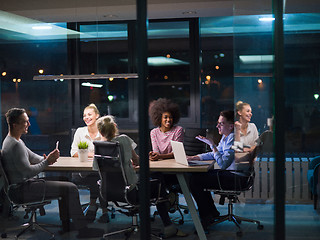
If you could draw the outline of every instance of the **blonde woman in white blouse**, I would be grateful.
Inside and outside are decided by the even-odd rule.
[[[101,135],[98,130],[97,125],[97,120],[100,116],[99,111],[95,104],[90,104],[84,109],[83,114],[83,121],[85,122],[86,126],[78,128],[75,133],[73,141],[71,146],[70,155],[73,157],[78,157],[78,145],[80,141],[84,141],[88,143],[89,157],[94,157],[94,149],[93,140],[101,140]],[[73,173],[72,178],[73,182],[80,185],[88,186],[90,193],[90,201],[88,206],[85,211],[86,217],[88,222],[93,222],[96,217],[96,213],[98,209],[96,202],[99,197],[100,202],[100,206],[102,209],[102,214],[98,220],[98,222],[105,223],[109,222],[109,219],[107,206],[107,202],[103,200],[100,196],[99,186],[97,182],[100,178],[98,172],[82,172],[80,173]]]
[[[236,104],[236,114],[238,119],[239,120],[235,122],[235,145],[236,145],[241,149],[246,152],[247,151],[252,151],[255,147],[256,146],[258,137],[259,137],[257,128],[255,124],[250,122],[251,120],[252,114],[252,110],[250,104],[240,101],[239,100]]]

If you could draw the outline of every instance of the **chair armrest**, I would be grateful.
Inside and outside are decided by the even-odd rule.
[[[12,184],[8,186],[7,195],[10,202],[14,204],[27,204],[40,203],[45,201],[45,195],[46,189],[45,180],[43,179],[30,179],[20,184]],[[18,198],[20,197],[14,198],[18,195],[13,195],[13,192],[19,190],[20,185],[22,188],[22,184],[28,184],[28,182],[38,182],[43,183],[43,188],[39,188],[39,189],[43,189],[42,194],[42,199],[36,200],[38,201],[33,201],[29,202],[23,201],[23,198]],[[22,195],[21,193],[20,195]]]
[[[217,171],[217,176],[219,187],[219,189],[214,189],[217,190],[224,190],[221,186],[219,173],[224,172],[240,173],[244,174],[239,176],[246,177],[247,177],[247,182],[246,187],[243,187],[243,190],[239,190],[241,191],[245,191],[252,187],[251,186],[254,180],[255,174],[253,167],[250,172],[242,170],[224,170],[222,169]],[[249,175],[246,175],[247,174]]]
[[[154,180],[153,178],[149,180],[150,184],[150,204],[155,205],[164,199],[163,198],[161,195],[161,191],[162,185],[160,180],[156,178]],[[138,183],[139,185],[139,182]]]

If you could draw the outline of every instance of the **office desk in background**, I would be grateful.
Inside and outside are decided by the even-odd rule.
[[[198,235],[200,240],[205,240],[207,239],[202,226],[193,201],[186,179],[186,173],[206,172],[210,169],[210,165],[194,166],[186,166],[176,163],[174,159],[165,159],[167,160],[155,161],[150,161],[150,172],[159,172],[176,174],[178,180],[189,210],[194,224]],[[80,162],[79,158],[75,157],[60,157],[54,164],[47,167],[45,171],[76,171],[74,172],[83,171],[93,171],[92,166],[93,160],[89,160],[85,162]],[[139,170],[137,167],[137,171]]]

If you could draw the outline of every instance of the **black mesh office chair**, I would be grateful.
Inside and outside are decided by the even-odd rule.
[[[242,231],[240,225],[243,221],[257,224],[257,228],[262,231],[263,225],[257,220],[250,219],[235,215],[233,212],[233,203],[239,202],[238,196],[242,193],[251,189],[253,186],[255,176],[254,167],[255,160],[257,153],[257,147],[255,150],[249,154],[250,153],[235,153],[235,161],[238,166],[239,170],[233,172],[245,173],[242,169],[246,169],[245,172],[249,173],[247,179],[246,183],[243,185],[236,184],[231,188],[222,187],[222,184],[220,183],[220,187],[217,189],[208,189],[208,191],[212,191],[215,194],[220,195],[220,199],[219,204],[222,205],[224,204],[226,197],[229,201],[228,206],[228,213],[219,217],[217,221],[216,221],[211,225],[215,225],[222,222],[227,221],[232,221],[236,225],[238,229],[237,236],[240,237],[242,236]],[[219,180],[219,172],[220,174],[224,171],[230,171],[228,170],[221,170],[217,172]],[[249,169],[249,171],[246,170]]]
[[[184,138],[183,142],[186,154],[186,155],[191,156],[199,154],[206,152],[207,148],[206,149],[206,144],[196,139],[195,137],[199,135],[204,136],[208,135],[207,134],[207,129],[201,128],[186,128],[184,131]]]
[[[4,183],[4,189],[7,197],[10,202],[14,205],[22,206],[25,210],[26,214],[25,214],[24,218],[29,218],[28,222],[22,225],[22,230],[14,237],[17,239],[28,230],[32,230],[33,231],[37,229],[37,228],[50,234],[52,239],[54,239],[55,235],[44,226],[57,226],[55,225],[41,224],[37,222],[37,211],[38,209],[41,216],[45,215],[45,211],[44,206],[52,202],[44,199],[45,195],[45,188],[43,188],[43,199],[39,201],[33,202],[25,202],[18,198],[14,192],[18,184],[10,184],[9,180],[2,162],[2,154],[0,149],[0,173],[3,177]],[[6,229],[1,235],[2,238],[6,238],[8,229]],[[31,214],[30,219],[29,217],[29,213]],[[41,181],[41,179],[38,180]]]
[[[94,141],[95,151],[94,161],[96,161],[101,179],[101,184],[100,188],[102,197],[107,201],[112,201],[116,206],[118,211],[128,216],[132,216],[132,225],[124,229],[104,234],[103,238],[107,238],[110,236],[124,232],[127,240],[133,232],[137,232],[139,228],[138,221],[139,206],[138,191],[139,182],[137,185],[129,184],[123,164],[122,160],[123,152],[122,146],[117,142],[98,141]],[[157,180],[151,180],[151,197],[150,202],[153,206],[160,201],[166,201],[160,198],[161,183]],[[153,234],[151,235],[160,239],[162,238]]]

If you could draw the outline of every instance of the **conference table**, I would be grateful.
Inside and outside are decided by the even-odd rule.
[[[198,235],[199,239],[203,240],[207,239],[196,210],[195,205],[193,200],[187,183],[186,173],[207,172],[212,166],[212,164],[207,165],[195,166],[186,166],[176,163],[174,159],[165,159],[167,160],[153,161],[149,161],[149,167],[151,172],[160,172],[167,173],[176,174],[178,180],[189,210],[196,230]],[[45,171],[70,171],[74,172],[83,171],[93,171],[92,166],[93,160],[89,159],[88,161],[82,162],[76,157],[60,157],[54,164],[47,167]],[[135,169],[139,172],[139,166]]]

